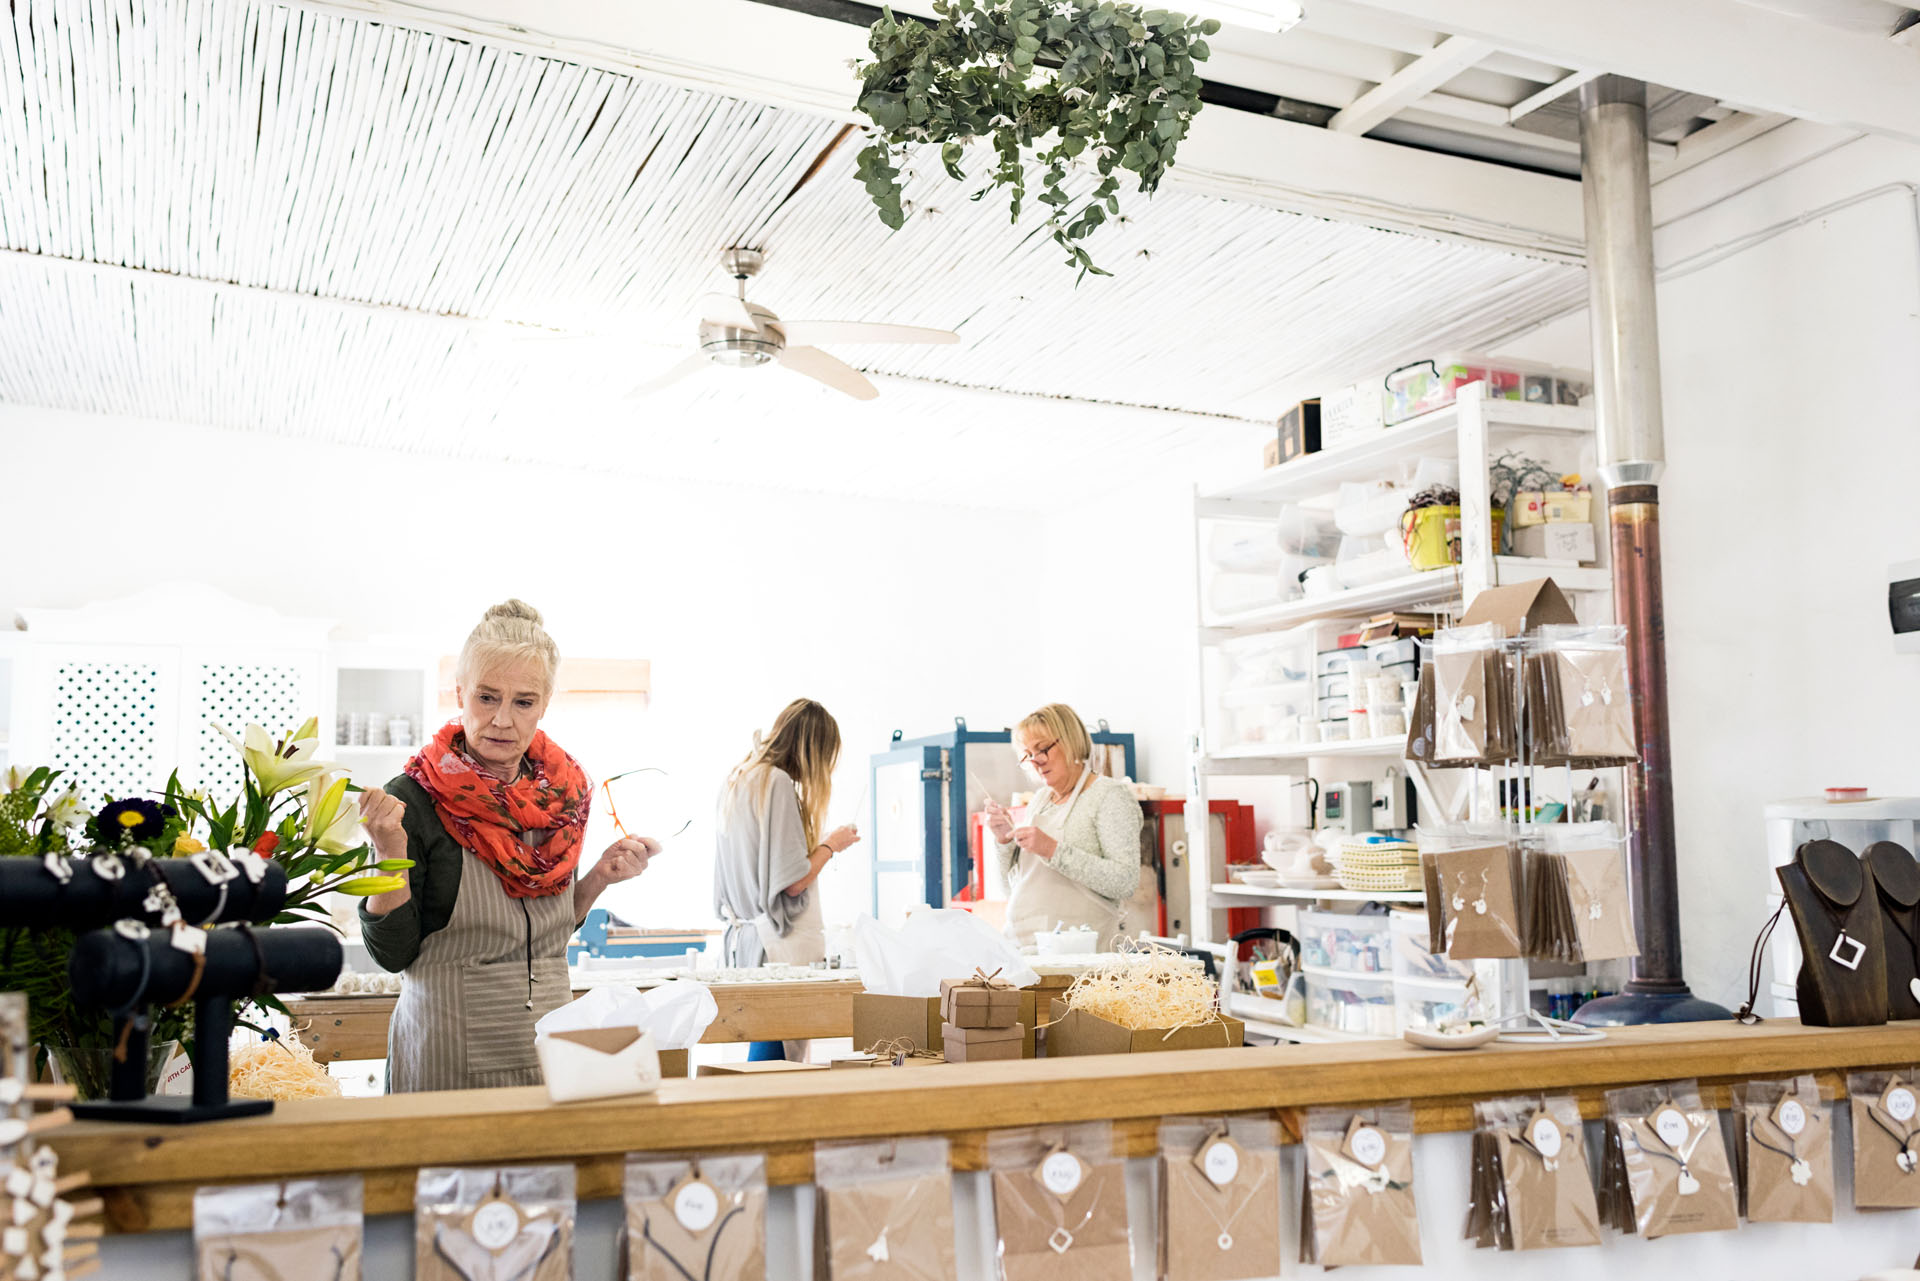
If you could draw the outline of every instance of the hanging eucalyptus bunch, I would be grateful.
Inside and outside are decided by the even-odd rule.
[[[966,142],[990,138],[997,161],[991,181],[974,199],[997,187],[1008,188],[1012,221],[1019,221],[1027,193],[1027,157],[1043,165],[1039,193],[1054,240],[1069,252],[1068,265],[1103,275],[1081,242],[1118,211],[1122,170],[1136,174],[1141,192],[1154,191],[1202,104],[1196,63],[1210,55],[1204,37],[1216,33],[1219,22],[1104,0],[936,0],[937,26],[897,18],[887,9],[870,30],[872,61],[856,64],[863,82],[858,104],[880,133],[858,156],[857,175],[888,226],[898,229],[905,221],[899,168],[912,144],[938,144],[947,174],[961,182]],[[1089,168],[1096,179],[1078,202],[1067,190],[1071,170]]]

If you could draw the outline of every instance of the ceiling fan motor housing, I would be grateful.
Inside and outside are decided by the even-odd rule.
[[[784,337],[778,329],[769,324],[759,329],[742,328],[722,322],[709,320],[701,322],[699,338],[700,349],[716,364],[732,367],[753,367],[773,361],[784,345]],[[771,312],[749,305],[752,312],[766,323],[775,320]]]

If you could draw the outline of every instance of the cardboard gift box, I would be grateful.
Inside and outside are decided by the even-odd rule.
[[[1223,1015],[1215,1023],[1179,1029],[1170,1033],[1167,1029],[1131,1030],[1086,1011],[1069,1009],[1063,1001],[1055,1000],[1050,1004],[1053,1021],[1048,1027],[1048,1056],[1055,1057],[1076,1055],[1239,1047],[1244,1043],[1244,1022]]]
[[[652,1092],[659,1087],[663,1069],[650,1033],[633,1026],[564,1031],[536,1037],[536,1051],[550,1098],[558,1103]]]
[[[1016,1060],[1023,1057],[1026,1028],[1018,1023],[1010,1027],[998,1028],[965,1028],[948,1024],[943,1027],[946,1061],[951,1063],[996,1060]]]
[[[1302,401],[1279,418],[1276,438],[1269,443],[1264,452],[1263,461],[1269,468],[1321,451],[1321,402],[1317,399]]]
[[[814,1063],[782,1060],[762,1060],[703,1064],[699,1067],[698,1076],[750,1075],[773,1074],[801,1071],[828,1070],[827,1065]]]
[[[940,997],[905,997],[862,992],[853,995],[853,1050],[863,1052],[883,1043],[906,1043],[915,1048],[939,1051],[944,1049],[943,1022]],[[1026,1028],[1022,1057],[1035,1057],[1035,992],[1020,988],[1017,1022]]]
[[[956,1028],[1001,1029],[1012,1027],[1019,1022],[1021,1013],[1021,991],[1011,984],[978,976],[966,980],[948,979],[941,981],[940,1011],[943,1022]]]
[[[1588,523],[1553,523],[1535,525],[1515,531],[1513,541],[1514,553],[1519,556],[1591,563],[1596,557],[1597,542],[1594,527]]]

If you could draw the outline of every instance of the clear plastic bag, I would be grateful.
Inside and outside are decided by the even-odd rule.
[[[415,1281],[489,1281],[502,1276],[524,1281],[570,1281],[572,1274],[572,1244],[576,1215],[575,1166],[564,1164],[491,1168],[426,1167],[418,1170],[415,1201],[416,1251]]]
[[[1577,626],[1552,624],[1541,627],[1531,639],[1527,657],[1528,755],[1534,764],[1600,768],[1634,764],[1639,758],[1633,714],[1624,626]]]
[[[1517,756],[1517,707],[1513,678],[1518,646],[1492,623],[1440,631],[1423,651],[1432,670],[1434,690],[1433,733],[1430,764],[1443,767],[1478,767],[1511,763]]]
[[[631,1154],[624,1170],[626,1281],[766,1281],[767,1192],[764,1157],[758,1154],[691,1157]]]
[[[822,1281],[953,1281],[956,1276],[955,1227],[948,1142],[944,1137],[901,1140],[818,1144],[815,1149],[815,1182],[819,1193],[817,1223],[818,1260],[814,1275]]]
[[[1466,1237],[1481,1248],[1528,1250],[1601,1244],[1600,1217],[1585,1150],[1584,1133],[1576,1099],[1570,1096],[1534,1097],[1491,1100],[1476,1104],[1471,1191]]]
[[[363,1183],[358,1175],[259,1184],[199,1188],[194,1195],[194,1236],[198,1281],[238,1281],[242,1278],[313,1277],[321,1281],[359,1281],[362,1275]]]
[[[1207,559],[1217,568],[1225,571],[1243,573],[1273,573],[1279,569],[1283,549],[1275,525],[1271,522],[1219,520],[1212,523],[1207,542]]]
[[[1854,1154],[1853,1179],[1855,1208],[1863,1209],[1920,1207],[1920,1106],[1920,1068],[1908,1068],[1896,1071],[1855,1072],[1848,1075]]]
[[[1611,822],[1577,824],[1548,824],[1529,829],[1526,857],[1526,956],[1535,959],[1580,963],[1638,956],[1627,872],[1626,842]]]
[[[1095,1281],[1131,1275],[1132,1258],[1126,1197],[1124,1154],[1115,1151],[1110,1123],[1100,1122],[995,1132],[987,1140],[996,1221],[998,1274],[1002,1281]]]
[[[1418,835],[1432,952],[1454,960],[1513,959],[1525,955],[1521,865],[1518,853],[1501,827],[1469,826],[1423,827]]]
[[[1750,1222],[1831,1223],[1835,1198],[1831,1105],[1822,1100],[1815,1077],[1804,1075],[1783,1081],[1755,1081],[1733,1085],[1736,1165],[1740,1175],[1741,1211]]]
[[[1618,1231],[1652,1237],[1735,1229],[1738,1224],[1736,1187],[1717,1112],[1703,1107],[1695,1081],[1690,1080],[1608,1091],[1607,1147],[1602,1177],[1603,1214]]]
[[[1414,1198],[1412,1103],[1406,1101],[1363,1108],[1309,1108],[1302,1138],[1306,1152],[1306,1178],[1303,1185],[1302,1262],[1331,1267],[1354,1265],[1420,1265],[1421,1257],[1417,1208]]]
[[[1278,1127],[1267,1117],[1167,1117],[1160,1126],[1159,1193],[1160,1218],[1158,1276],[1161,1281],[1261,1281],[1281,1275]]]

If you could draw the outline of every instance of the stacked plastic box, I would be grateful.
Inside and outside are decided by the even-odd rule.
[[[1396,1035],[1392,945],[1388,916],[1359,915],[1302,910],[1295,927],[1306,977],[1307,1020],[1310,1024],[1357,1035],[1388,1037]]]

